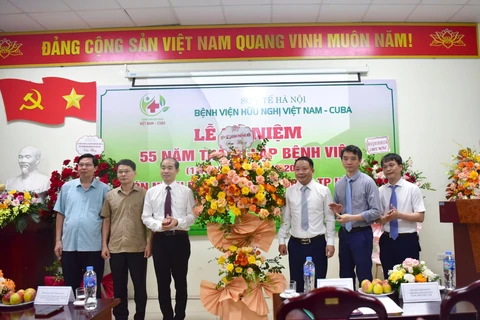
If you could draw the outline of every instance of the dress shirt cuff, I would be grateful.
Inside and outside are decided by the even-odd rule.
[[[328,237],[326,240],[326,245],[329,245],[334,246],[335,242],[335,238],[333,237]]]
[[[285,245],[286,239],[284,238],[278,238],[279,245]]]

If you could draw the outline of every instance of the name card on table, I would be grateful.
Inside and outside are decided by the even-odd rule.
[[[427,282],[423,283],[401,283],[401,292],[403,299],[403,303],[416,302],[426,302],[441,301],[441,297],[439,287],[437,282]]]
[[[353,285],[353,279],[351,278],[336,278],[332,279],[317,279],[317,288],[328,287],[326,286],[333,287],[338,287],[345,288],[349,289],[353,291],[354,290]]]
[[[68,305],[70,302],[75,300],[72,288],[69,286],[38,286],[36,297],[34,303],[36,305]]]

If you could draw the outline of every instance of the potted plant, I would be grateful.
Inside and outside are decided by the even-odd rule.
[[[50,273],[52,274],[50,275],[44,276],[44,282],[45,286],[63,286],[64,284],[64,280],[62,271],[61,262],[60,260],[55,260],[53,264],[49,266],[45,267],[45,270]]]

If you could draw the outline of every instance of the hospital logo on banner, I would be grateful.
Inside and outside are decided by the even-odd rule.
[[[166,101],[164,97],[160,95],[154,94],[147,94],[142,97],[142,98],[140,102],[140,108],[143,114],[147,116],[155,116],[163,112],[166,112],[169,108],[170,107],[166,106]]]

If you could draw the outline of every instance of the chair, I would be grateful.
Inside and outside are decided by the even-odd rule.
[[[387,319],[387,312],[384,306],[379,300],[374,297],[359,293],[345,288],[329,287],[324,287],[313,290],[307,294],[302,295],[296,298],[284,300],[278,309],[277,314],[277,320],[285,320],[290,311],[298,309],[305,309],[309,311],[314,315],[314,319],[349,319],[355,309],[362,307],[367,307],[373,309],[377,314],[379,320]]]
[[[468,286],[451,291],[443,300],[440,307],[440,320],[446,320],[448,319],[452,309],[457,303],[461,301],[465,301],[469,302],[476,308],[477,312],[477,319],[480,319],[480,280],[478,280],[468,285]]]

